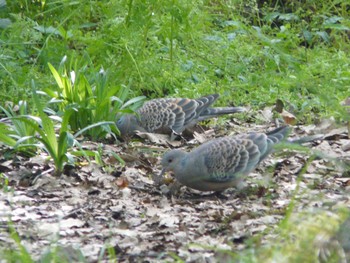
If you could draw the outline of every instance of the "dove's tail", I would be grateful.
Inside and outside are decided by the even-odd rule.
[[[267,133],[266,134],[270,140],[274,143],[276,143],[280,142],[287,137],[287,136],[290,132],[290,127],[288,126],[282,126],[278,128],[277,128],[274,130]]]
[[[255,135],[260,135],[255,139],[254,143],[259,147],[260,151],[260,157],[259,162],[265,158],[266,156],[272,152],[275,146],[275,144],[279,143],[285,139],[288,135],[290,131],[290,127],[286,126],[282,126],[280,127],[275,129],[267,133],[266,134],[267,138],[261,134],[252,133]]]
[[[246,109],[242,107],[216,107],[214,108],[209,108],[204,111],[200,114],[200,120],[204,120],[205,119],[223,115],[230,114],[238,113],[246,111]]]
[[[270,132],[266,133],[266,134],[270,140],[274,143],[278,143],[282,141],[286,138],[290,131],[291,130],[289,126],[282,126]],[[311,142],[318,140],[323,139],[324,135],[325,134],[314,134],[316,135],[305,136],[300,138],[292,139],[287,139],[284,143],[291,144],[301,144]]]

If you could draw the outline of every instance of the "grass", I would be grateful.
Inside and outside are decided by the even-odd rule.
[[[156,1],[124,1],[102,4],[97,1],[59,1],[53,2],[38,1],[42,4],[18,6],[11,4],[6,8],[17,15],[11,15],[13,23],[3,31],[5,42],[3,53],[7,55],[3,62],[3,82],[12,93],[24,92],[28,97],[28,79],[33,78],[37,81],[39,89],[51,88],[53,84],[48,71],[47,62],[57,68],[63,56],[80,58],[87,57],[93,62],[91,70],[102,67],[112,74],[107,83],[112,87],[130,86],[132,92],[129,96],[145,95],[149,97],[174,96],[185,96],[192,97],[215,92],[222,94],[221,104],[250,105],[256,109],[273,104],[278,97],[294,108],[297,115],[307,116],[306,120],[310,122],[322,116],[335,115],[341,119],[338,102],[346,97],[349,86],[349,78],[348,71],[349,59],[347,55],[349,47],[346,33],[350,26],[345,2],[339,1],[338,5],[327,6],[326,2],[301,6],[291,6],[287,13],[282,7],[265,5],[257,9],[258,2],[252,1],[244,5],[235,1],[195,1],[190,3],[186,1],[176,0],[159,5]],[[9,97],[1,97],[4,102]]]
[[[0,102],[2,113],[12,120],[12,127],[3,120],[0,124],[0,140],[14,149],[26,141],[29,148],[38,147],[38,141],[50,155],[59,174],[71,157],[69,153],[77,136],[83,131],[87,131],[86,135],[95,140],[103,140],[107,133],[118,133],[110,122],[114,121],[117,115],[132,112],[142,101],[143,95],[149,98],[169,96],[197,97],[204,94],[218,93],[222,95],[218,105],[250,105],[254,111],[275,104],[277,99],[282,100],[287,109],[297,116],[299,124],[316,122],[332,115],[340,122],[349,120],[349,115],[340,102],[349,96],[350,83],[349,4],[346,0],[291,1],[183,0],[161,1],[126,0],[116,1],[79,0],[75,1],[64,0],[8,1],[0,0]],[[305,230],[301,238],[303,245],[297,248],[298,243],[288,243],[302,232],[293,232],[291,227],[296,224],[289,214],[279,232],[285,237],[286,255],[293,250],[300,252],[290,257],[303,255],[302,247],[315,237],[314,232]],[[280,248],[275,245],[259,251],[259,258],[272,258],[282,256],[275,254]],[[19,116],[10,108],[5,107],[9,102],[20,107]],[[54,127],[58,118],[62,121],[57,137]],[[20,258],[30,261],[30,256],[20,249]],[[308,220],[314,215],[306,215],[306,229],[313,227]],[[242,254],[253,262],[254,255]],[[328,215],[320,213],[319,223]],[[76,150],[75,155],[85,154]],[[303,257],[292,260],[307,260]],[[38,93],[47,95],[38,97]]]
[[[251,250],[246,250],[243,254],[236,256],[244,262],[272,262],[276,260],[284,262],[318,262],[324,260],[324,262],[340,262],[341,255],[337,253],[338,247],[334,247],[333,240],[342,223],[348,215],[345,211],[341,211],[334,213],[318,210],[314,211],[306,211],[294,214],[289,221],[282,226],[281,225],[275,230],[268,243],[264,246],[257,246],[253,245]],[[322,258],[327,252],[328,251],[329,255]]]

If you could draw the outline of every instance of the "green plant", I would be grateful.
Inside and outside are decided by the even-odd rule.
[[[9,124],[9,128],[12,132],[10,135],[10,137],[17,141],[23,138],[31,138],[26,140],[28,144],[33,144],[34,142],[35,131],[32,126],[12,117],[24,115],[30,115],[28,105],[26,101],[19,101],[18,106],[14,106],[19,108],[15,112],[13,108],[10,104],[6,109],[0,105],[0,109],[5,113],[7,117],[12,122]],[[35,148],[25,147],[25,154],[33,155],[36,149]],[[13,140],[9,143],[6,144],[14,148]],[[22,147],[14,149],[20,151],[24,151]],[[4,140],[1,141],[5,142]]]
[[[87,261],[83,254],[80,250],[68,245],[68,246],[55,245],[51,245],[41,256],[39,261],[43,263],[56,262],[68,263],[71,262],[87,262]]]
[[[12,135],[14,135],[14,133],[11,129],[10,126],[2,122],[0,122],[0,141],[6,145],[12,147],[14,147],[16,144],[16,140],[12,138]]]
[[[37,262],[39,261],[34,260],[32,256],[22,244],[21,242],[21,238],[17,232],[15,226],[11,220],[9,220],[8,225],[8,230],[10,234],[11,239],[15,242],[16,247],[8,248],[0,248],[0,260],[8,262],[19,262],[28,263]],[[46,250],[41,253],[39,262],[43,263],[58,262],[68,263],[69,262],[87,262],[80,250],[68,246],[50,245]]]
[[[13,117],[10,119],[25,123],[34,129],[38,136],[28,136],[18,139],[15,146],[30,147],[34,146],[39,147],[45,150],[53,160],[56,170],[56,174],[61,174],[65,164],[68,160],[72,164],[74,164],[74,155],[83,155],[87,156],[88,151],[83,150],[76,138],[77,137],[89,129],[104,125],[111,125],[115,123],[111,122],[100,122],[86,127],[78,132],[73,136],[69,131],[69,119],[74,110],[73,108],[68,108],[64,111],[62,121],[61,119],[58,137],[56,137],[55,128],[53,119],[47,116],[36,92],[34,81],[33,80],[32,87],[33,99],[38,113],[38,117],[30,115],[26,115]],[[68,150],[74,146],[78,146],[81,150],[68,152]],[[33,140],[40,143],[24,144],[27,140]],[[57,117],[53,118],[57,120]]]
[[[39,117],[28,115],[13,117],[12,119],[19,122],[29,126],[37,132],[40,136],[27,136],[22,138],[17,141],[16,146],[22,145],[23,147],[28,146],[34,146],[43,148],[50,156],[52,158],[56,168],[56,173],[59,174],[63,171],[63,167],[65,162],[68,158],[67,154],[67,148],[73,146],[74,140],[68,132],[68,119],[72,112],[73,111],[66,111],[63,117],[58,138],[56,138],[55,130],[53,121],[46,115],[40,101],[35,89],[35,85],[33,81],[32,85],[32,89],[34,102],[38,112]],[[23,143],[28,140],[34,140],[39,142],[42,144],[37,144],[35,143],[23,145]]]
[[[13,223],[13,222],[9,221],[8,224],[8,229],[11,237],[17,246],[17,249],[11,249],[1,248],[0,251],[0,259],[3,259],[9,262],[19,262],[30,263],[34,262],[34,261],[30,254],[26,249],[21,243],[21,240],[17,232]]]
[[[102,70],[95,76],[93,76],[89,81],[84,73],[87,65],[80,66],[77,60],[71,66],[65,67],[66,57],[62,61],[59,69],[60,73],[49,63],[49,67],[57,83],[56,89],[52,90],[47,88],[43,91],[50,97],[52,102],[58,105],[60,112],[64,112],[69,108],[73,110],[68,120],[70,126],[73,131],[77,131],[89,125],[100,122],[107,121],[115,121],[117,113],[131,112],[125,108],[138,108],[143,101],[144,97],[137,97],[130,100],[125,103],[124,102],[129,92],[129,88],[125,87],[109,87],[107,80],[107,73]],[[107,133],[119,133],[116,129],[115,125],[111,127],[107,125],[96,125],[86,133],[95,140],[100,139]]]
[[[0,173],[0,189],[1,189],[5,192],[9,192],[10,190],[8,177],[2,173]]]

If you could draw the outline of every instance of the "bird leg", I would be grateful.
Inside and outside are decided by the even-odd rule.
[[[170,141],[173,141],[178,137],[182,138],[181,139],[186,141],[184,137],[183,137],[181,133],[178,133],[173,130],[171,130]]]

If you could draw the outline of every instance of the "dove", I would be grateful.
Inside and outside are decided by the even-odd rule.
[[[161,177],[165,172],[172,171],[176,179],[179,183],[191,188],[201,191],[214,191],[219,192],[229,188],[239,186],[244,176],[248,174],[255,169],[260,162],[271,153],[275,144],[280,142],[286,137],[289,132],[289,126],[284,126],[267,133],[255,133],[255,132],[233,136],[228,136],[214,139],[207,142],[194,149],[192,152],[186,152],[179,149],[175,149],[168,152],[164,155],[161,161],[162,168]]]
[[[219,107],[211,108],[211,105],[218,99],[219,95],[217,94],[212,94],[197,99],[179,98],[166,98],[154,99],[147,102],[140,108],[136,111],[136,115],[132,114],[123,115],[116,123],[122,137],[135,135],[136,131],[155,133],[173,134],[180,135],[185,129],[194,125],[198,122],[221,115],[241,112],[245,111],[245,108],[239,107]]]

